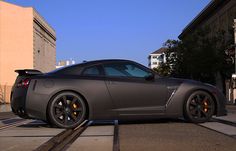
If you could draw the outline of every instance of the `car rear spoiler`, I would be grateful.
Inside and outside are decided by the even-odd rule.
[[[25,69],[21,70],[15,70],[15,72],[16,72],[20,75],[18,76],[32,75],[37,75],[42,74],[42,72],[38,70],[30,69]]]

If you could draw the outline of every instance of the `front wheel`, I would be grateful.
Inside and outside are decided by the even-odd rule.
[[[203,91],[194,91],[189,97],[185,104],[184,109],[184,113],[185,119],[186,119],[191,122],[196,123],[201,123],[206,122],[211,118],[214,113],[215,109],[215,103],[213,99],[207,92]]]
[[[72,128],[77,126],[85,120],[86,114],[86,106],[83,100],[80,96],[75,93],[71,92],[62,92],[55,96],[50,102],[48,108],[48,114],[50,122],[55,125],[62,128]]]

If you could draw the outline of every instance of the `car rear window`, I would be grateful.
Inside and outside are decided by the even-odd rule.
[[[83,70],[82,75],[92,75],[93,76],[100,75],[100,72],[97,66],[91,66],[93,67],[88,67]]]

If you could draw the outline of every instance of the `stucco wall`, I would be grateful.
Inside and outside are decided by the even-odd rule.
[[[33,30],[32,26],[33,22],[32,19],[33,15],[32,12],[32,8],[24,8],[13,5],[0,1],[0,54],[1,52],[0,59],[0,85],[11,85],[13,84],[17,74],[13,71],[17,69],[28,68],[33,68]]]
[[[1,90],[0,99],[6,102],[10,102],[10,94],[11,88],[15,80],[17,75],[14,70],[18,69],[27,68],[33,68],[33,51],[32,53],[33,47],[33,30],[32,25],[33,23],[32,18],[33,14],[32,12],[32,8],[24,8],[13,5],[0,1],[0,86]]]
[[[0,101],[9,102],[10,100],[10,93],[12,85],[13,85],[17,75],[14,71],[17,69],[38,69],[47,72],[55,69],[56,59],[56,43],[55,32],[44,20],[32,7],[22,7],[12,4],[6,2],[0,1]],[[39,27],[35,22],[36,18],[44,27]],[[37,51],[40,50],[40,53]]]

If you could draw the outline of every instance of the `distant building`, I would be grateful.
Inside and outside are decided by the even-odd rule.
[[[65,66],[76,64],[75,63],[75,61],[71,59],[69,60],[62,60],[58,61],[58,62],[56,66],[56,68],[66,67]]]
[[[148,57],[149,63],[149,68],[154,69],[152,68],[157,68],[160,64],[161,63],[165,63],[166,61],[165,51],[167,50],[167,49],[163,47],[155,51],[148,55],[150,56]]]
[[[56,35],[55,31],[39,14],[34,8],[30,7],[23,7],[2,1],[0,1],[0,100],[8,102],[10,101],[10,91],[13,84],[15,80],[17,75],[13,70],[20,69],[24,69],[28,68],[33,69],[37,69],[43,72],[47,72],[55,69],[56,61]]]

